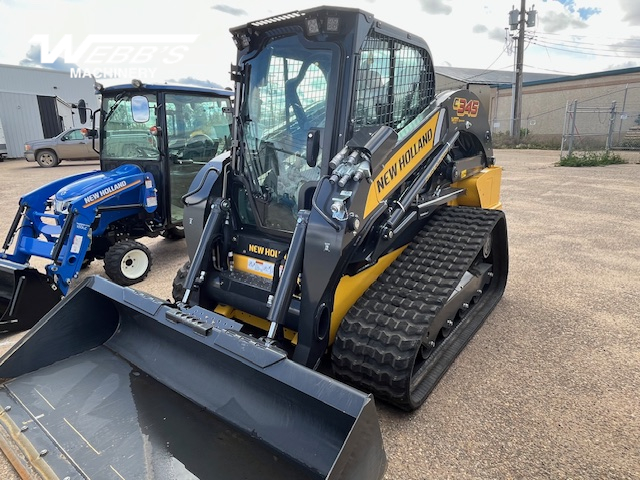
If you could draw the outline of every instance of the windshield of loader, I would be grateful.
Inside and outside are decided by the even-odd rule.
[[[149,114],[144,116],[145,122],[136,121],[133,114],[139,110],[132,102],[132,99],[140,98],[141,94],[131,95],[127,93],[111,97],[103,98],[103,135],[102,155],[107,158],[158,160],[159,156],[156,137],[151,134],[150,127],[157,125],[157,100],[155,94],[144,94],[148,102]]]
[[[255,57],[244,62],[250,79],[243,104],[242,119],[244,142],[243,169],[250,183],[253,195],[266,204],[263,217],[259,219],[265,228],[292,231],[306,186],[313,185],[320,177],[320,168],[323,154],[321,149],[315,167],[307,164],[307,135],[311,129],[323,129],[325,125],[330,76],[334,52],[327,49],[314,49],[302,44],[304,40],[296,36],[275,39]]]

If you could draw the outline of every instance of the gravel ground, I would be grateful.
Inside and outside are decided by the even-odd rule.
[[[640,293],[640,154],[628,153],[631,164],[591,168],[553,167],[560,153],[551,151],[497,150],[498,164],[504,166],[502,196],[508,224],[510,248],[510,274],[505,296],[485,324],[455,362],[420,410],[409,415],[379,403],[378,408],[389,464],[385,480],[550,478],[559,479],[640,479],[640,404],[637,393],[640,387]],[[7,160],[0,167],[0,240],[4,239],[20,195],[52,179],[96,167],[96,163],[64,162],[55,169],[44,169],[20,160]],[[150,276],[136,288],[162,298],[169,298],[174,274],[186,259],[185,240],[144,239],[156,259]],[[19,478],[5,459],[0,456],[0,478],[11,480]],[[0,338],[0,353],[6,351],[22,334]],[[101,262],[95,262],[82,275],[103,274]]]

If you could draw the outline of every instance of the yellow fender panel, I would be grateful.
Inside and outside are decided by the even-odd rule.
[[[466,189],[466,194],[450,202],[449,205],[454,206],[465,206],[480,207],[488,209],[501,209],[502,205],[500,198],[502,167],[494,166],[485,168],[478,174],[453,183],[452,187]]]

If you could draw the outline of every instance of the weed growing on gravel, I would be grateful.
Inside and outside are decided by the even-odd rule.
[[[618,154],[610,152],[587,152],[579,154],[572,154],[568,156],[562,157],[560,161],[556,163],[556,166],[579,167],[602,166],[617,164],[625,164],[628,162]]]

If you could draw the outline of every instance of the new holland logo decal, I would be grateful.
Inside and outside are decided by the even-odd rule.
[[[106,198],[113,196],[122,191],[133,186],[141,183],[140,179],[129,184],[124,180],[122,180],[99,191],[84,197],[84,208],[91,206],[101,201]]]
[[[399,184],[405,180],[415,169],[426,155],[433,149],[441,113],[437,112],[412,136],[403,144],[389,160],[375,177],[367,198],[364,215],[365,217],[375,209],[377,205],[392,193]]]

